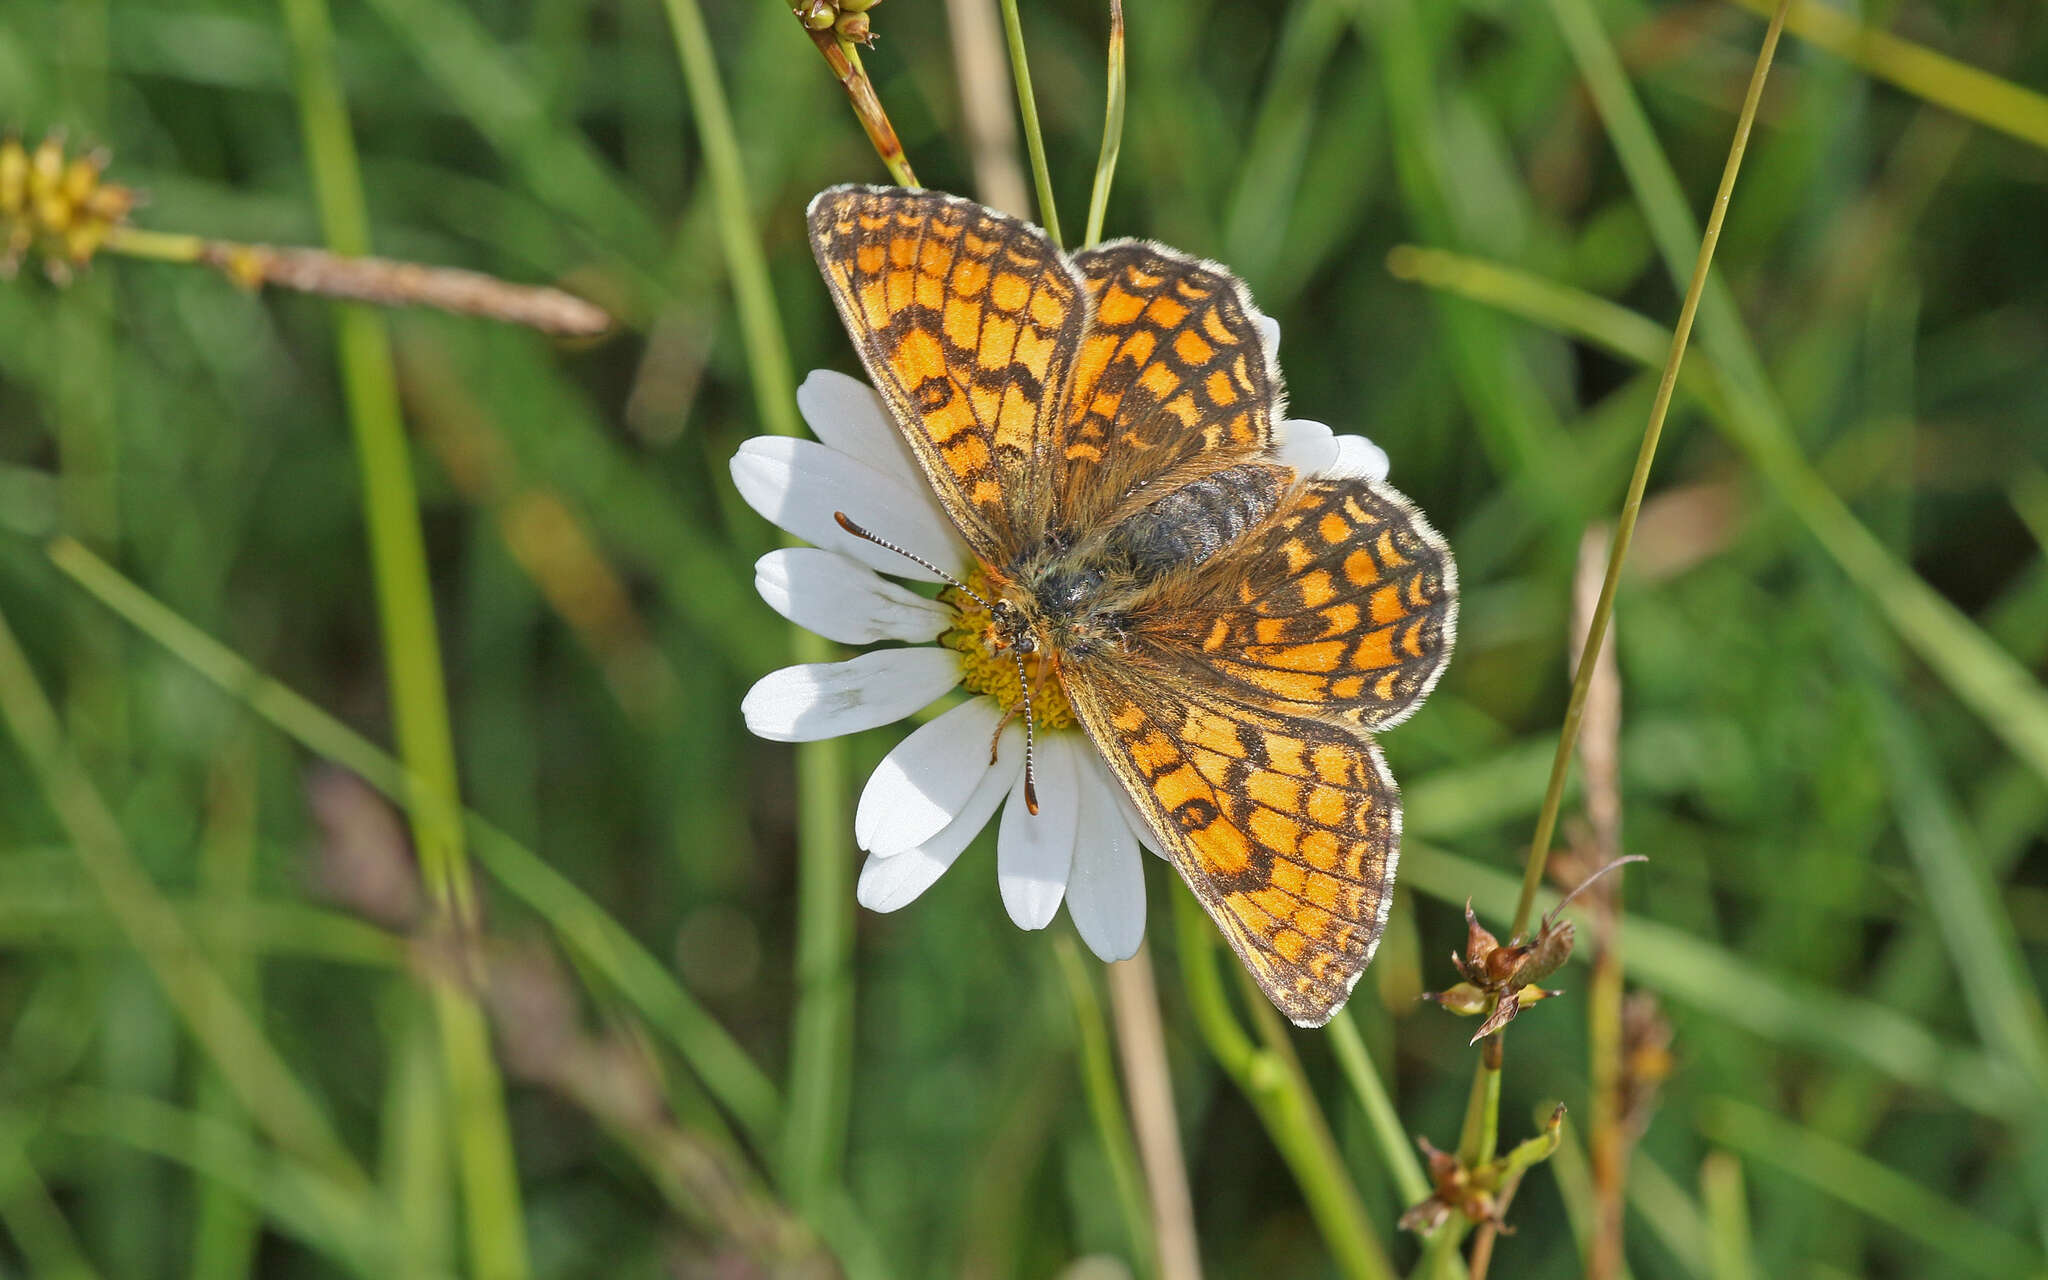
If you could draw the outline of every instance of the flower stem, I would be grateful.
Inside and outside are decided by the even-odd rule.
[[[1159,1273],[1163,1280],[1200,1280],[1201,1270],[1192,1196],[1179,1134],[1157,985],[1148,946],[1142,945],[1130,959],[1106,966],[1115,1028],[1124,1068],[1135,1135],[1150,1197]]]
[[[1132,1270],[1141,1276],[1155,1274],[1157,1252],[1146,1210],[1147,1195],[1129,1122],[1118,1086],[1102,1005],[1073,937],[1061,936],[1056,942],[1055,949],[1073,1006],[1080,1051],[1082,1083],[1110,1170],[1132,1249]]]
[[[1569,766],[1599,654],[1606,637],[1622,566],[1630,544],[1668,409],[1765,83],[1791,0],[1779,0],[1759,50],[1715,199],[1706,224],[1693,274],[1676,324],[1626,498],[1619,517],[1599,597],[1589,624],[1585,647],[1578,664],[1543,803],[1532,839],[1520,897],[1509,933],[1520,936],[1528,926],[1549,853]]]
[[[793,1018],[790,1075],[779,1165],[780,1180],[791,1201],[815,1220],[830,1198],[845,1150],[853,1017],[851,852],[843,743],[825,740],[796,748],[798,800],[798,892],[797,1003]],[[697,0],[664,0],[714,196],[716,216],[741,326],[757,412],[770,433],[791,436],[803,434],[795,409],[791,361],[748,194],[737,134]],[[829,660],[830,642],[792,627],[792,655],[798,663]]]
[[[1063,244],[1028,65],[1016,0],[1001,0],[1001,10],[1036,193],[1040,219],[1046,233],[1057,248]]]
[[[864,68],[855,44],[830,27],[819,30],[805,26],[805,30],[845,92],[851,106],[879,157],[900,187],[917,188],[919,184],[895,131]]]
[[[1278,1017],[1262,995],[1252,993],[1253,1018],[1259,1022],[1263,1046],[1248,1038],[1231,1010],[1215,960],[1213,927],[1191,894],[1173,893],[1180,959],[1193,1017],[1214,1055],[1253,1106],[1294,1177],[1340,1272],[1353,1280],[1392,1280],[1393,1269],[1362,1205]]]
[[[1108,43],[1108,62],[1104,132],[1095,175],[1083,245],[1092,245],[1100,240],[1108,200],[1119,156],[1125,111],[1126,89],[1124,22],[1122,0],[1111,0],[1111,22]]]
[[[1414,1204],[1428,1197],[1432,1190],[1395,1107],[1371,1061],[1364,1041],[1348,1009],[1340,1009],[1329,1024],[1329,1034],[1338,1062],[1361,1105],[1383,1159],[1405,1204]]]
[[[400,758],[442,804],[408,806],[424,882],[443,925],[465,933],[477,923],[477,896],[464,853],[456,767],[424,544],[388,338],[375,312],[350,304],[336,309],[337,347],[357,450]],[[485,1022],[472,997],[451,982],[438,982],[432,992],[456,1123],[457,1164],[466,1201],[469,1251],[476,1275],[517,1279],[529,1273],[520,1192],[502,1091]],[[333,251],[358,256],[370,252],[368,216],[340,80],[333,66],[333,36],[325,0],[281,0],[295,59],[300,114],[325,238]]]

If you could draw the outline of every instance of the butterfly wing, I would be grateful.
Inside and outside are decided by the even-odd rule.
[[[1439,678],[1454,644],[1457,615],[1456,566],[1444,541],[1405,497],[1381,483],[1354,479],[1310,479],[1299,484],[1272,517],[1212,564],[1166,583],[1130,626],[1131,643],[1156,650],[1162,662],[1188,667],[1191,679],[1216,680],[1234,696],[1281,713],[1339,719],[1366,731],[1384,730],[1410,716]]]
[[[1144,241],[1116,241],[1076,254],[1073,260],[1093,298],[1093,314],[1080,346],[1063,427],[1060,515],[1068,529],[1092,529],[1112,522],[1161,486],[1214,471],[1268,450],[1284,401],[1281,377],[1246,290],[1226,269]]]
[[[1279,715],[1149,664],[1126,662],[1062,670],[1066,689],[1079,716],[1144,820],[1263,991],[1298,1026],[1321,1026],[1341,1007],[1375,950],[1390,902],[1398,854],[1401,814],[1396,788],[1374,743],[1351,726],[1310,717]]]
[[[816,259],[871,380],[888,405],[949,515],[984,565],[1004,566],[1044,531],[1054,509],[1055,438],[1090,305],[1087,287],[1071,262],[1034,226],[939,192],[838,185],[819,194],[808,211],[809,235]]]

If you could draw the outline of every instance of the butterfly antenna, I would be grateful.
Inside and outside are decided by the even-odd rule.
[[[985,608],[991,608],[990,602],[958,579],[927,559],[875,534],[861,526],[842,512],[834,511],[834,518],[837,524],[848,533],[898,554],[928,570],[973,599]]]
[[[848,533],[898,554],[928,570],[971,598],[985,609],[994,609],[990,602],[958,579],[927,559],[867,530],[842,512],[834,511],[835,522]],[[1035,816],[1039,811],[1035,782],[1035,752],[1034,715],[1031,689],[1021,648],[1012,648],[1023,698],[1026,741],[1024,777],[1024,798],[1028,811]]]
[[[1016,664],[1024,705],[1024,721],[1026,736],[1026,750],[1024,768],[1023,791],[1026,808],[1034,817],[1040,811],[1035,787],[1034,764],[1034,727],[1035,717],[1032,705],[1031,684],[1027,677],[1022,649],[1013,648],[1012,653]]]

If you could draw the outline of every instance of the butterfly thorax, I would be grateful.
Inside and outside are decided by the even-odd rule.
[[[1055,655],[1080,660],[1123,651],[1130,614],[1177,575],[1192,570],[1245,536],[1275,510],[1293,477],[1288,468],[1261,462],[1229,467],[1173,487],[1157,486],[1157,493],[1135,493],[1120,519],[1094,531],[1051,530],[1009,566],[1010,633],[998,641],[1041,646]]]

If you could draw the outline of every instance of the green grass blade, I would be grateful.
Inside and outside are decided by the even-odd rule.
[[[1741,394],[1719,364],[1722,395],[1702,397],[1722,429],[1846,574],[1865,592],[1920,659],[2034,771],[2048,780],[2048,690],[1970,619],[1903,564],[1864,525],[1803,456],[1772,402]],[[1612,305],[1507,267],[1438,257],[1430,274],[1431,279],[1561,332],[1572,333],[1630,359],[1644,359],[1646,330],[1640,324],[1618,319]]]
[[[466,815],[478,859],[496,879],[544,919],[666,1039],[756,1142],[768,1142],[779,1128],[780,1106],[773,1084],[717,1023],[620,924],[544,860],[479,817]],[[272,680],[151,597],[76,542],[61,539],[51,547],[51,560],[78,584],[183,663],[314,754],[350,770],[397,803],[422,802],[423,790],[401,763],[315,705]]]
[[[337,355],[354,433],[399,756],[440,805],[407,807],[424,884],[438,914],[460,931],[479,918],[457,813],[459,787],[429,570],[390,344],[381,316],[359,304],[335,308]],[[471,994],[444,980],[433,991],[456,1126],[452,1131],[465,1201],[470,1256],[477,1272],[491,1280],[520,1280],[529,1273],[521,1192],[503,1092],[486,1023]],[[327,246],[341,254],[364,255],[371,250],[368,215],[347,108],[333,63],[331,24],[325,0],[281,0],[295,58],[301,122]]]
[[[1957,1269],[1982,1276],[2005,1278],[2042,1275],[2044,1259],[2031,1244],[1945,1200],[1898,1172],[1858,1152],[1747,1103],[1723,1098],[1709,1100],[1701,1112],[1700,1125],[1709,1138],[1811,1185],[1881,1224],[1921,1242]]]
[[[1796,0],[1787,19],[1787,29],[1798,37],[1852,63],[1860,69],[1934,105],[2038,147],[2048,148],[2048,96],[1858,21],[1851,13],[1817,0]],[[1731,0],[1760,15],[1769,13],[1769,0]]]
[[[280,1147],[342,1185],[363,1188],[369,1184],[320,1106],[274,1049],[134,857],[119,824],[71,750],[55,713],[6,620],[0,617],[0,714],[98,891],[172,1004],[245,1108]]]

